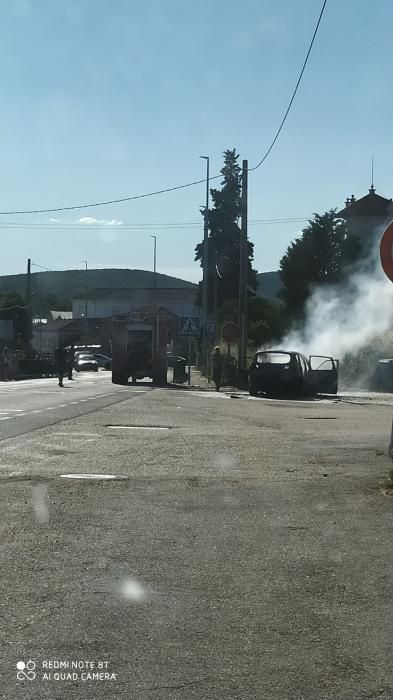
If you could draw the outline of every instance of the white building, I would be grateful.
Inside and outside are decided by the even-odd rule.
[[[96,289],[87,293],[86,297],[79,297],[72,300],[72,315],[73,319],[84,317],[87,313],[87,318],[106,318],[138,310],[142,307],[154,305],[165,307],[168,311],[177,316],[199,316],[199,308],[196,304],[197,292],[197,285],[184,288],[156,288],[140,288]]]

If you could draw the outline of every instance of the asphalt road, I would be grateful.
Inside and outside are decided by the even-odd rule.
[[[72,381],[64,380],[64,388],[60,388],[57,384],[57,379],[36,379],[17,382],[0,382],[0,440],[16,436],[47,425],[53,424],[65,419],[76,417],[128,398],[130,391],[134,392],[148,391],[152,389],[147,385],[141,385],[127,388],[112,384],[110,372],[101,371],[97,373],[75,373]]]
[[[221,700],[387,700],[393,698],[393,674],[391,661],[393,557],[391,543],[392,495],[385,481],[391,465],[385,454],[392,420],[390,406],[326,400],[319,402],[252,400],[239,393],[218,395],[213,392],[141,388],[138,394],[129,386],[127,399],[104,407],[0,442],[0,548],[1,560],[0,697],[10,700],[28,699]]]

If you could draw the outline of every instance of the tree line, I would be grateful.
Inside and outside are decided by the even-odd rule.
[[[304,314],[307,300],[316,286],[335,284],[344,278],[347,270],[361,255],[361,248],[358,239],[349,233],[344,221],[336,217],[336,210],[332,209],[322,214],[315,214],[301,233],[288,247],[280,262],[279,271],[282,287],[275,302],[257,296],[257,271],[254,267],[254,243],[248,241],[248,335],[250,340],[259,345],[280,339],[294,322],[298,322]],[[234,149],[224,151],[221,189],[210,189],[212,207],[208,212],[208,313],[221,323],[228,321],[237,321],[240,256],[241,170],[238,153]],[[203,267],[204,256],[203,241],[195,247],[195,259]],[[201,283],[198,294],[201,303]]]

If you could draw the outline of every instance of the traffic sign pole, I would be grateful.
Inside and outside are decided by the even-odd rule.
[[[188,338],[188,386],[192,385],[191,384],[191,338]]]
[[[380,255],[381,265],[387,277],[393,282],[393,222],[391,222],[385,230],[382,236],[380,244]],[[392,424],[388,452],[389,457],[393,460],[393,421]],[[393,482],[393,470],[391,470],[389,475]]]

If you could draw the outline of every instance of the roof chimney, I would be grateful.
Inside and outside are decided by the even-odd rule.
[[[353,194],[351,195],[351,199],[350,201],[351,205],[355,203],[356,200]]]

